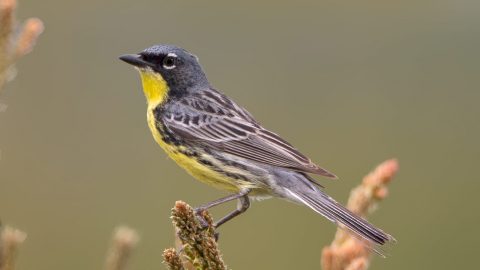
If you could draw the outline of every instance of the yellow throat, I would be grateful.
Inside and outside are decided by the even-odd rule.
[[[154,107],[164,102],[168,94],[168,90],[169,90],[168,86],[166,82],[160,74],[155,72],[150,69],[139,69],[140,74],[144,93],[146,98],[147,102],[149,108]]]

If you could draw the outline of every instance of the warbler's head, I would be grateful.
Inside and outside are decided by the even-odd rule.
[[[132,65],[139,70],[141,77],[145,95],[149,104],[156,105],[166,100],[166,97],[170,97],[181,96],[189,91],[193,91],[199,87],[208,86],[208,82],[196,56],[181,48],[171,45],[155,45],[137,54],[131,54],[120,56],[120,59]]]

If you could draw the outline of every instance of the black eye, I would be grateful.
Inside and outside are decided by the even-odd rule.
[[[177,63],[177,59],[176,55],[170,54],[164,57],[166,58],[163,59],[163,63],[162,63],[164,68],[167,69],[171,69],[175,68]]]

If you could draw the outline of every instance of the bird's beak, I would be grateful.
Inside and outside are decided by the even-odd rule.
[[[127,54],[119,57],[119,59],[123,61],[136,67],[141,68],[151,67],[152,65],[152,64],[143,60],[139,54]]]

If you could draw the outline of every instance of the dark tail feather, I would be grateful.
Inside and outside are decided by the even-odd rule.
[[[335,201],[335,200],[319,190],[316,192],[295,192],[291,190],[288,190],[292,195],[315,211],[321,214],[336,224],[342,224],[349,230],[353,232],[362,238],[379,245],[383,245],[389,242],[393,242],[396,240],[390,235],[377,228],[365,220],[357,216],[340,204]]]

